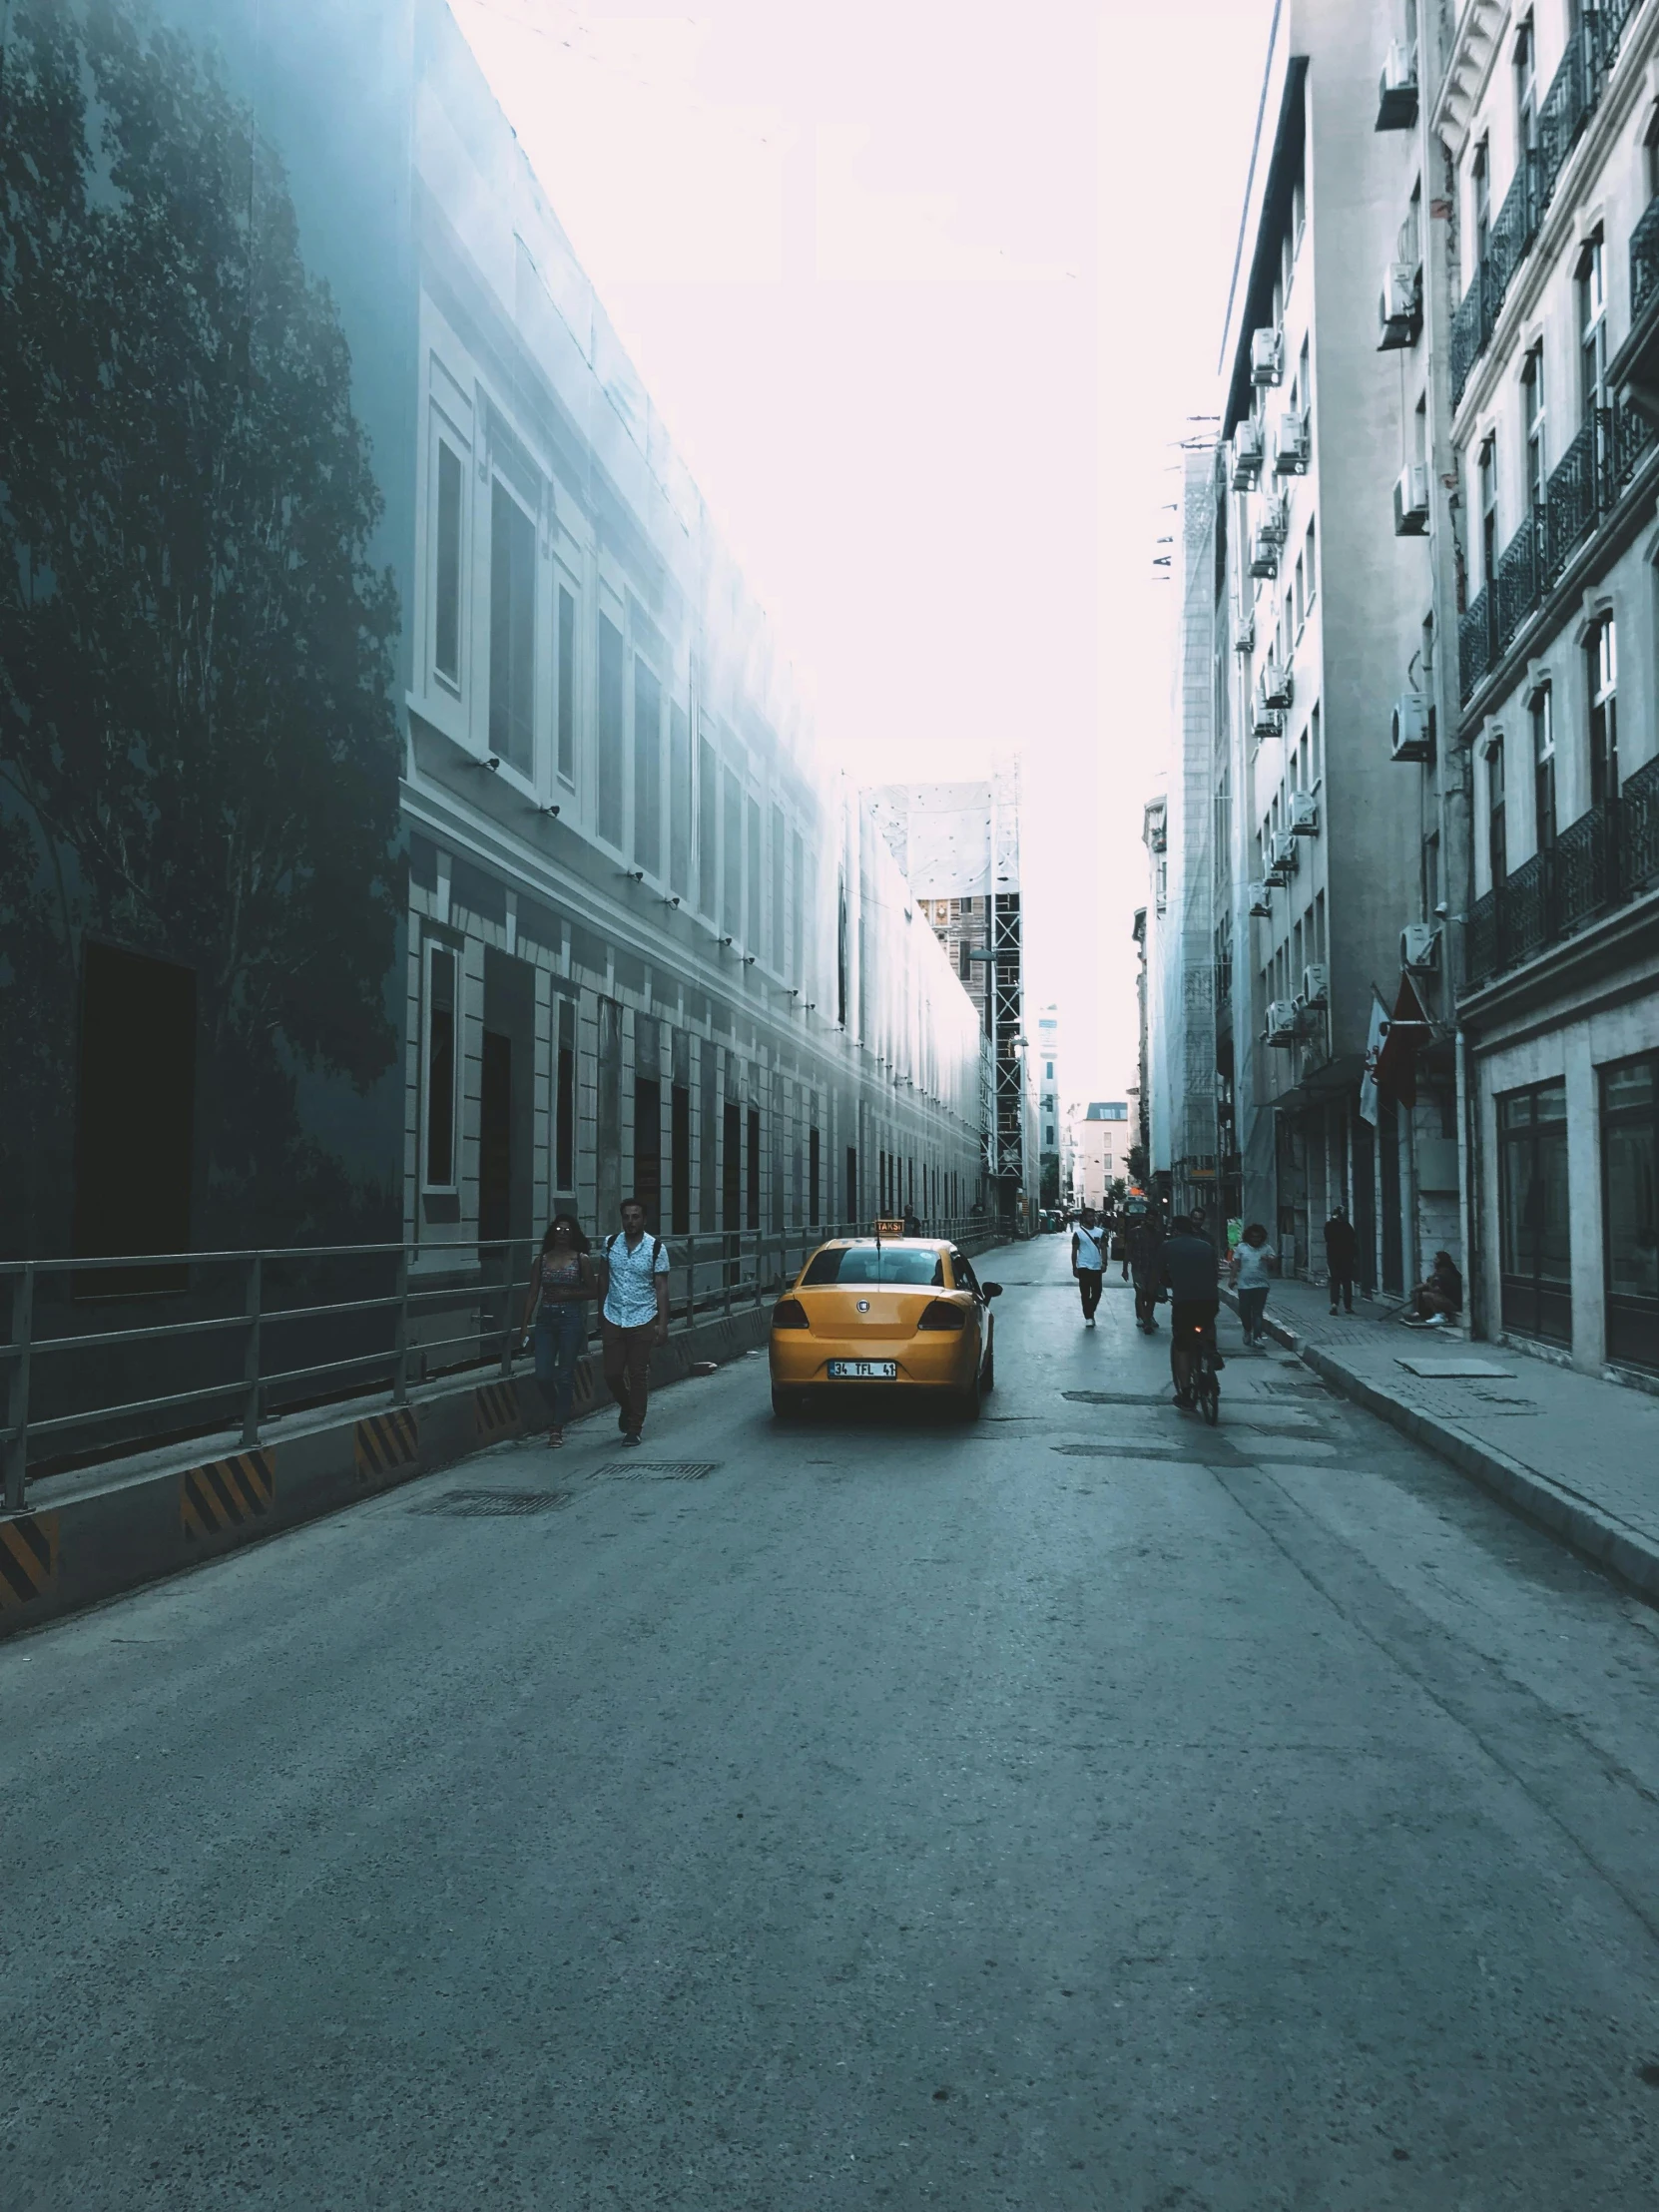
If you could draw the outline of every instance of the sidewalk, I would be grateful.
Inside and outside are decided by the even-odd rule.
[[[1332,1317],[1323,1287],[1276,1282],[1267,1301],[1266,1331],[1337,1389],[1452,1463],[1506,1504],[1610,1571],[1652,1602],[1659,1602],[1659,1397],[1587,1377],[1504,1347],[1470,1342],[1446,1330],[1411,1330],[1390,1318],[1395,1302],[1357,1300],[1355,1316]]]

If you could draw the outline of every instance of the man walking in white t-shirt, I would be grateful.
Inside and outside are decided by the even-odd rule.
[[[644,1206],[630,1197],[620,1207],[622,1230],[606,1240],[600,1256],[602,1370],[607,1386],[619,1406],[619,1424],[625,1444],[639,1445],[649,1396],[649,1364],[653,1347],[667,1342],[669,1301],[669,1255],[661,1239],[647,1234]]]
[[[1101,1295],[1106,1257],[1107,1238],[1103,1226],[1098,1225],[1093,1208],[1085,1207],[1082,1211],[1079,1224],[1073,1231],[1071,1243],[1072,1269],[1079,1285],[1085,1328],[1095,1329],[1095,1312]]]

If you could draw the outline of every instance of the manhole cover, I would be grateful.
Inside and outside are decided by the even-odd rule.
[[[513,1517],[546,1513],[568,1505],[574,1493],[567,1490],[539,1491],[513,1490],[455,1490],[411,1509],[419,1513],[455,1517]]]
[[[1126,1404],[1161,1404],[1169,1402],[1168,1392],[1137,1393],[1082,1390],[1066,1390],[1061,1393],[1063,1399],[1073,1402],[1103,1405]]]
[[[1058,1455],[1087,1458],[1157,1460],[1196,1464],[1205,1463],[1187,1452],[1163,1442],[1125,1443],[1075,1443],[1050,1446]]]
[[[630,1461],[606,1463],[595,1470],[595,1479],[644,1480],[694,1480],[703,1478],[715,1471],[720,1463],[684,1461],[660,1462]]]

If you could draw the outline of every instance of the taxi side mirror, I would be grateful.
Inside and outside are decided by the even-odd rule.
[[[988,1301],[1002,1295],[1003,1285],[987,1282],[981,1285],[984,1297]]]

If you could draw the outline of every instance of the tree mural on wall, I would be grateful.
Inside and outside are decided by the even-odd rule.
[[[350,357],[331,297],[301,265],[295,216],[278,160],[207,55],[130,0],[0,0],[0,1180],[13,1250],[66,1219],[80,945],[89,932],[196,968],[206,1209],[196,1239],[341,1234],[371,1201],[301,1132],[294,1071],[309,1066],[368,1089],[391,1064],[397,1041],[386,998],[402,894],[393,861],[401,751],[391,692],[398,609],[394,580],[367,557],[382,503],[350,397]]]

